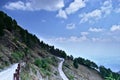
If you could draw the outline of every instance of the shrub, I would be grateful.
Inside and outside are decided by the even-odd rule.
[[[16,61],[14,62],[21,60],[24,56],[23,52],[16,51],[17,52],[14,52],[11,54],[12,58]]]
[[[74,60],[73,64],[76,69],[79,67],[77,59],[74,59]]]
[[[45,59],[41,59],[41,61],[38,57],[34,62],[35,65],[46,70],[49,70],[49,66],[47,60]]]

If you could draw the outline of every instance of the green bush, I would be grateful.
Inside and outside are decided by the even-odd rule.
[[[76,69],[80,66],[79,65],[77,59],[74,59],[74,60],[73,64]]]
[[[15,51],[17,52],[13,52],[11,55],[13,59],[14,61],[15,59],[15,62],[20,60],[24,57],[24,53],[23,52]]]
[[[35,65],[39,67],[41,71],[45,76],[48,75],[48,77],[51,73],[50,72],[50,65],[51,61],[49,61],[49,58],[41,59],[37,58],[34,62]]]
[[[35,65],[39,67],[41,67],[41,61],[38,57],[34,62]]]
[[[120,80],[120,74],[113,72],[109,69],[105,68],[104,66],[100,66],[99,69],[101,76],[106,80]]]
[[[74,76],[70,74],[69,73],[69,78],[70,80],[74,80]]]
[[[35,60],[34,64],[37,66],[46,70],[50,70],[49,69],[48,61],[44,59],[39,59],[39,58]]]

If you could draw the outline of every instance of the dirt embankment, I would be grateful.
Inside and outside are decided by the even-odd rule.
[[[69,79],[70,80],[104,80],[99,74],[98,72],[92,69],[86,67],[82,65],[81,66],[80,64],[78,69],[75,69],[73,66],[73,62],[71,61],[66,60],[64,64],[64,65],[63,69],[65,73]]]

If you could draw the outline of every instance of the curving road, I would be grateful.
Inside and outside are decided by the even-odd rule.
[[[18,63],[17,63],[13,65],[7,69],[2,71],[1,73],[0,71],[0,80],[13,80],[13,73],[14,75],[16,68],[17,70]]]
[[[69,80],[64,73],[62,69],[63,64],[64,60],[63,58],[59,58],[61,61],[58,66],[58,70],[60,74],[60,76],[61,76],[63,80]]]
[[[7,79],[12,80],[13,80],[13,73],[14,75],[16,68],[17,70],[18,64],[19,63],[17,63],[13,65],[7,69],[6,69],[1,72],[0,73],[0,80],[9,80]],[[63,64],[64,60],[63,58],[59,58],[61,62],[59,63],[58,68],[59,73],[63,80],[69,80],[64,73],[62,69]],[[38,73],[40,80],[42,80],[42,78],[39,73]]]

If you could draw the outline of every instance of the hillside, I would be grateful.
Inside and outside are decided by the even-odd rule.
[[[25,30],[17,24],[16,20],[13,19],[6,14],[4,12],[0,11],[0,70],[3,70],[4,68],[9,66],[15,63],[25,62],[25,66],[22,66],[21,72],[20,75],[21,80],[39,80],[39,79],[41,75],[44,80],[62,80],[58,70],[58,65],[60,61],[57,57],[60,57],[65,59],[63,69],[69,80],[104,80],[103,78],[109,77],[114,78],[117,80],[120,80],[120,75],[116,74],[118,73],[113,73],[111,70],[107,69],[102,66],[99,67],[94,63],[88,60],[86,60],[79,58],[74,58],[66,54],[65,51],[59,49],[49,45],[37,38],[37,36],[30,33],[26,30]],[[104,75],[102,74],[105,72],[106,72]],[[97,66],[97,70],[96,68]]]
[[[54,46],[49,46],[49,45],[44,43],[44,42],[39,40],[35,35],[33,35],[26,30],[22,29],[19,25],[16,24],[18,23],[6,14],[4,12],[0,11],[0,68],[1,70],[10,65],[16,63],[21,62],[25,62],[26,64],[25,68],[24,66],[21,72],[21,76],[22,80],[26,80],[27,79],[31,80],[36,79],[39,77],[36,75],[40,73],[43,77],[45,79],[53,80],[57,80],[57,79],[61,80],[61,78],[57,69],[58,67],[58,62],[59,60],[54,55],[57,55],[60,57],[64,57],[65,53],[64,51],[57,49],[54,48]],[[54,56],[51,54],[53,52]],[[56,54],[57,53],[59,54]]]

